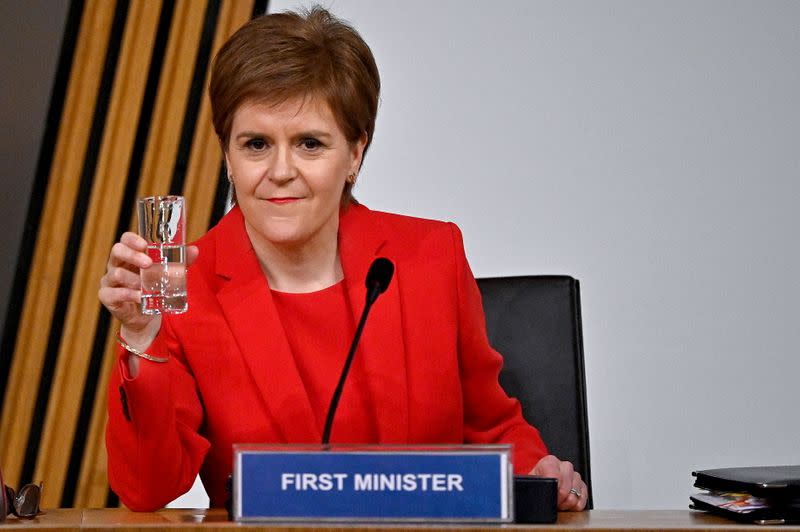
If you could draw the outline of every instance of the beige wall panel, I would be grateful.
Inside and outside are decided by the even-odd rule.
[[[178,111],[185,108],[197,53],[204,18],[205,2],[196,0],[182,0],[176,3],[155,104],[150,134],[137,196],[164,193],[168,190],[180,135],[181,123]],[[105,507],[108,490],[105,432],[107,413],[106,399],[109,374],[116,362],[117,347],[114,337],[119,324],[114,322],[110,328],[94,404],[91,422],[75,499],[75,507]],[[136,224],[135,211],[132,217],[132,230]]]
[[[218,140],[211,124],[211,112],[207,89],[211,71],[210,64],[205,82],[206,89],[203,97],[192,147],[190,162],[184,186],[184,192],[189,210],[189,218],[187,226],[187,237],[191,242],[204,234],[208,227],[218,181],[218,171],[222,156]],[[253,4],[251,0],[226,1],[222,6],[213,45],[213,54],[215,54],[226,40],[251,17]]]
[[[166,194],[169,189],[173,174],[182,125],[199,45],[207,2],[203,0],[182,0],[176,4],[172,27],[154,111],[142,172],[137,191],[137,197]],[[135,227],[135,215],[131,220]]]
[[[107,400],[108,384],[111,371],[116,371],[117,353],[117,345],[113,337],[120,324],[113,319],[110,329],[111,333],[106,341],[102,366],[100,372],[90,425],[83,457],[81,470],[74,503],[75,507],[82,508],[100,508],[105,507],[108,493],[107,456],[105,445],[105,430],[107,422]]]
[[[48,335],[59,284],[66,245],[97,97],[97,91],[102,73],[103,61],[97,59],[104,57],[114,13],[114,3],[103,0],[88,0],[84,9],[73,61],[46,194],[25,297],[12,366],[10,372],[0,427],[0,456],[6,483],[17,486],[22,467],[48,339]]]
[[[136,0],[131,2],[96,172],[78,258],[56,369],[36,470],[36,478],[43,480],[48,487],[43,494],[43,507],[57,507],[60,502],[89,359],[91,352],[99,310],[97,295],[98,281],[104,272],[108,253],[116,237],[115,233],[141,106],[160,9],[160,2],[153,0]]]

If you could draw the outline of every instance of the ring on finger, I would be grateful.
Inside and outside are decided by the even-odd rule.
[[[579,490],[575,488],[571,488],[569,491],[569,493],[573,494],[580,499],[582,495],[582,494]]]

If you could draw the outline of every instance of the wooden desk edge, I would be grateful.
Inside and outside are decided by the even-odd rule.
[[[152,513],[137,513],[122,509],[109,509],[62,509],[50,510],[33,520],[21,520],[11,517],[0,526],[0,530],[25,530],[71,531],[92,529],[119,530],[134,532],[149,529],[180,529],[189,532],[207,532],[240,528],[258,531],[335,531],[346,530],[350,532],[409,529],[495,531],[509,529],[547,531],[588,530],[596,532],[619,530],[632,531],[646,531],[661,530],[695,532],[708,531],[718,532],[726,530],[758,532],[775,531],[781,532],[800,531],[800,526],[764,526],[740,524],[715,516],[689,510],[595,510],[579,513],[560,513],[557,523],[545,525],[442,524],[368,523],[266,523],[248,524],[229,522],[223,510],[167,509]]]

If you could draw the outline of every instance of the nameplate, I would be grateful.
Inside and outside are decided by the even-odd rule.
[[[386,447],[380,446],[334,446],[330,448],[264,445],[234,445],[233,516],[238,521],[342,520],[347,521],[456,521],[507,522],[512,520],[510,501],[512,474],[509,446]]]

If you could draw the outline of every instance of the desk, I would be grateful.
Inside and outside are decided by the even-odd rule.
[[[49,511],[33,520],[21,520],[11,517],[0,527],[0,531],[11,530],[46,530],[50,532],[84,530],[123,530],[131,532],[141,532],[157,529],[166,529],[196,532],[229,531],[234,528],[245,528],[252,530],[296,532],[306,530],[361,532],[387,529],[398,530],[406,529],[449,530],[500,531],[505,529],[547,531],[610,531],[614,530],[639,531],[669,530],[673,532],[682,531],[692,532],[734,530],[754,532],[800,532],[800,526],[773,526],[741,525],[715,516],[687,510],[635,511],[595,510],[579,513],[560,513],[557,524],[547,525],[420,525],[415,526],[402,524],[388,525],[366,524],[343,525],[331,524],[310,525],[306,524],[289,525],[283,524],[242,524],[229,522],[223,510],[184,510],[168,509],[153,513],[137,513],[122,509],[59,509]]]

